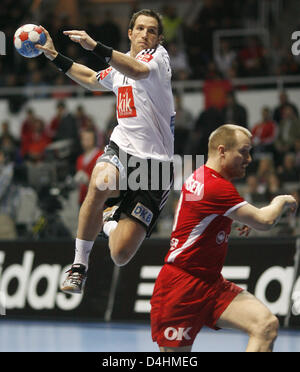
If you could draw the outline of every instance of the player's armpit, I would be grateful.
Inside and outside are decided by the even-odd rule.
[[[93,70],[83,65],[77,63],[73,63],[72,67],[70,68],[66,74],[69,77],[74,81],[76,82],[85,88],[94,91],[105,91],[107,90],[104,86],[100,85],[96,77],[97,73]]]
[[[102,82],[97,79],[97,73],[95,72],[91,78],[90,85],[90,90],[97,91],[110,91],[105,86],[100,83]]]

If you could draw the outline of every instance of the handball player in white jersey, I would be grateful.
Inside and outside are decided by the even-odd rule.
[[[129,24],[128,35],[131,44],[129,53],[123,54],[93,39],[85,31],[73,30],[63,32],[71,39],[96,55],[100,60],[109,64],[107,69],[96,72],[85,66],[77,63],[56,51],[49,33],[45,30],[47,37],[46,45],[39,47],[50,60],[63,72],[73,80],[90,90],[109,90],[115,92],[117,103],[117,117],[118,123],[111,136],[109,144],[94,168],[86,198],[81,207],[79,215],[74,261],[67,278],[60,289],[69,293],[81,293],[86,279],[90,251],[99,232],[108,238],[111,256],[116,265],[121,266],[126,264],[134,255],[145,238],[150,236],[157,219],[168,198],[173,176],[173,139],[175,113],[171,85],[171,71],[168,53],[161,44],[163,37],[163,27],[160,15],[151,10],[144,9],[134,14]],[[144,171],[139,180],[148,179],[148,184],[141,189],[130,188],[129,178],[139,166]],[[154,179],[155,186],[152,191],[151,183]],[[168,174],[163,181],[160,176]]]
[[[201,166],[188,178],[183,186],[175,215],[170,247],[165,259],[165,263],[157,279],[151,301],[151,324],[153,340],[157,342],[161,351],[190,351],[196,336],[204,325],[213,329],[226,328],[236,328],[249,334],[248,351],[271,351],[277,334],[278,321],[268,308],[251,294],[224,278],[221,274],[227,251],[228,242],[232,221],[235,220],[245,224],[241,229],[242,234],[249,232],[249,227],[259,230],[269,230],[277,221],[284,210],[295,212],[297,207],[296,199],[289,195],[276,196],[268,206],[261,208],[256,208],[243,199],[232,184],[233,179],[245,177],[246,168],[250,162],[251,133],[243,127],[228,124],[220,127],[210,135],[208,147],[208,159],[205,165]]]

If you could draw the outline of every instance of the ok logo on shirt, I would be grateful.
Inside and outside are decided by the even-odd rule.
[[[136,111],[134,100],[132,87],[130,86],[124,86],[118,88],[118,99],[117,104],[118,118],[122,118],[135,117],[137,116]]]

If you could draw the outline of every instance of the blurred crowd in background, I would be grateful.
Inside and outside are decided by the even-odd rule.
[[[116,124],[115,109],[105,124],[104,130],[100,130],[86,111],[84,105],[79,105],[74,112],[70,111],[66,100],[57,102],[56,111],[47,123],[38,117],[32,108],[27,108],[27,116],[21,124],[20,138],[15,138],[10,131],[10,126],[7,120],[1,122],[0,151],[0,215],[6,214],[14,221],[16,216],[20,187],[31,187],[37,195],[39,207],[58,224],[57,213],[61,208],[60,197],[68,198],[70,192],[76,188],[80,193],[76,201],[77,207],[83,202],[90,176],[98,156],[101,155],[113,129]],[[252,162],[248,169],[246,178],[237,182],[238,189],[247,200],[257,206],[262,206],[271,201],[274,196],[284,193],[292,193],[299,201],[300,191],[300,122],[298,108],[291,100],[287,92],[283,91],[279,94],[278,105],[274,107],[261,106],[261,121],[249,126],[247,107],[238,102],[234,91],[228,91],[223,107],[210,106],[202,111],[195,117],[184,105],[180,94],[174,93],[176,112],[175,139],[175,152],[176,156],[192,155],[194,160],[197,154],[203,154],[206,160],[209,134],[220,125],[227,122],[243,125],[252,131],[253,139]],[[161,229],[168,233],[171,227],[175,206],[179,196],[178,191],[174,190],[160,220]],[[297,219],[283,219],[283,226],[277,226],[280,234],[299,234],[300,220],[298,212]],[[51,237],[61,234],[66,235],[65,229],[61,231],[59,226],[58,232],[51,230]],[[27,232],[20,233],[26,236]]]
[[[221,41],[218,53],[213,50],[213,32],[217,29],[239,29],[248,26],[258,18],[258,0],[232,1],[209,0],[204,2],[192,24],[186,24],[184,17],[176,10],[176,3],[169,2],[161,10],[165,28],[165,45],[170,55],[174,80],[203,80],[204,109],[195,116],[184,106],[181,92],[174,91],[176,111],[175,140],[175,154],[181,156],[202,154],[206,157],[209,134],[223,123],[235,123],[244,126],[252,131],[253,137],[252,163],[248,169],[246,178],[237,182],[238,189],[247,200],[258,206],[265,205],[277,194],[292,193],[299,201],[300,191],[300,121],[297,105],[285,90],[279,93],[277,106],[271,107],[261,104],[261,121],[249,124],[248,108],[238,101],[231,79],[237,77],[251,77],[300,74],[300,62],[290,54],[290,46],[285,44],[276,31],[276,22],[270,18],[269,22],[272,32],[271,48],[267,49],[262,40],[257,36],[246,37],[237,42],[230,38]],[[72,236],[73,232],[61,221],[59,213],[64,207],[64,200],[68,200],[73,190],[78,190],[75,203],[78,208],[83,201],[91,173],[97,157],[102,153],[116,122],[115,109],[101,131],[82,104],[73,111],[69,111],[67,98],[72,94],[61,92],[49,95],[57,100],[56,110],[47,123],[39,117],[31,107],[27,108],[26,117],[20,124],[20,135],[17,139],[11,132],[9,119],[1,120],[0,137],[0,239],[27,238],[51,238]],[[104,68],[92,55],[60,35],[63,30],[77,28],[84,29],[98,40],[117,49],[127,41],[112,12],[106,11],[105,22],[99,23],[96,18],[86,13],[82,18],[82,25],[71,25],[67,15],[59,17],[46,13],[40,23],[50,32],[58,50],[75,60],[98,70]],[[13,43],[7,43],[7,56],[0,60],[0,87],[24,86],[29,87],[57,86],[72,84],[71,80],[61,74],[43,57],[26,60],[13,51]],[[27,13],[32,1],[19,1],[17,8],[11,0],[3,0],[0,10],[1,26],[8,38],[12,38],[15,28],[29,18]],[[173,191],[155,232],[169,236],[175,207],[179,196],[177,191]],[[300,217],[298,212],[297,219],[286,216],[274,231],[281,235],[294,235],[300,233]],[[31,197],[38,212],[30,215],[29,207],[25,202],[25,216],[17,216],[22,201]],[[15,112],[23,103],[16,97],[10,97],[10,109]],[[42,98],[42,93],[35,98]]]
[[[159,10],[163,17],[164,29],[164,44],[170,55],[174,80],[250,77],[274,75],[294,75],[300,73],[299,59],[293,57],[290,52],[290,46],[286,41],[287,36],[282,31],[284,22],[289,23],[288,12],[294,9],[288,5],[294,0],[285,0],[282,13],[278,14],[270,10],[267,15],[268,38],[263,34],[259,33],[262,25],[257,22],[262,17],[260,5],[263,1],[253,0],[233,0],[229,1],[219,0],[202,0],[203,6],[199,8],[192,18],[180,13],[180,9],[175,2],[166,1],[164,6]],[[20,57],[13,50],[13,36],[17,26],[30,22],[37,17],[33,13],[33,0],[23,0],[18,2],[18,7],[13,0],[3,0],[0,12],[1,31],[5,33],[7,40],[7,57],[0,61],[0,86],[30,85],[28,86],[60,85],[71,83],[62,75],[57,75],[55,69],[43,58],[36,58],[30,61]],[[123,30],[118,20],[114,15],[112,3],[111,10],[105,8],[104,14],[81,11],[80,24],[72,25],[67,12],[60,15],[45,11],[39,15],[39,21],[50,33],[58,50],[75,60],[96,69],[101,69],[99,62],[95,57],[70,41],[61,31],[71,29],[84,29],[96,39],[118,50],[126,51],[128,45],[127,30]],[[221,38],[219,47],[215,51],[213,37],[215,30],[258,30],[258,33],[246,34],[239,37],[231,36]],[[132,6],[132,13],[139,8],[139,1],[129,2]]]

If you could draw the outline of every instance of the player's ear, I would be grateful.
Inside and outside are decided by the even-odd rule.
[[[164,39],[164,37],[162,33],[161,35],[159,35],[158,39],[158,43],[161,44],[163,43]]]
[[[132,30],[133,29],[128,29],[128,37],[131,42]]]
[[[226,150],[224,145],[219,145],[218,147],[218,151],[219,155],[224,156],[225,152],[225,150]]]

